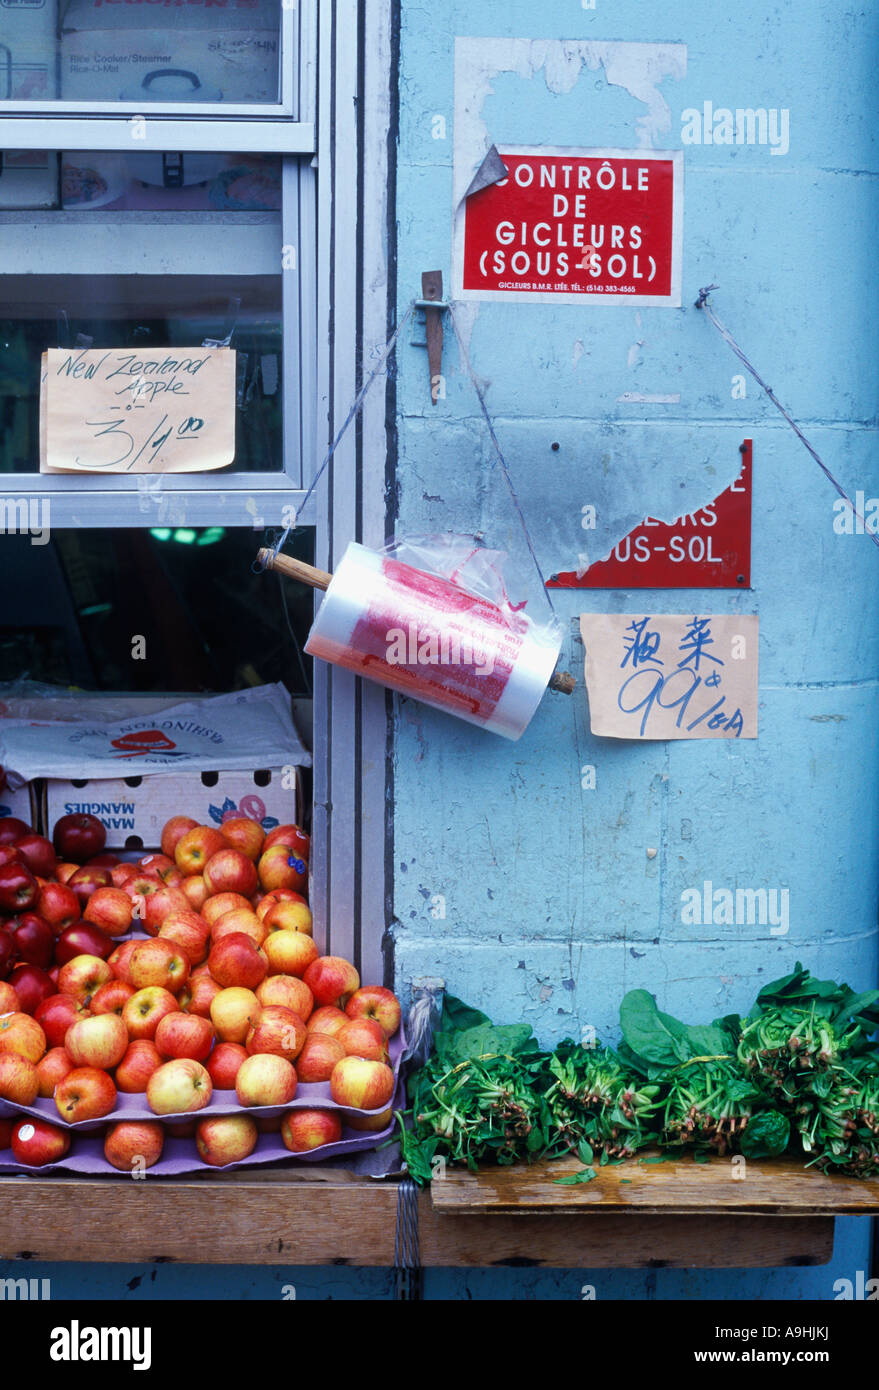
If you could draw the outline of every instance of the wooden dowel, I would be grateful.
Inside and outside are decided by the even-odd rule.
[[[257,559],[267,569],[272,569],[302,582],[311,587],[325,591],[329,586],[333,576],[304,562],[283,554],[274,555],[271,550],[264,548],[258,551]]]

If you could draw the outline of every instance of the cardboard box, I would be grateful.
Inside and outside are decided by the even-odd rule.
[[[57,95],[57,0],[0,0],[0,100],[21,100],[40,101],[54,99]]]
[[[68,0],[61,22],[60,47],[60,93],[61,99],[123,101],[146,105],[155,101],[194,104],[211,102],[252,103],[276,102],[279,98],[280,4],[275,0],[150,0]]]
[[[0,817],[12,816],[24,821],[34,827],[38,824],[40,809],[39,789],[34,784],[26,785],[14,791],[7,787],[0,791]]]
[[[303,823],[301,772],[296,768],[292,779],[277,768],[247,773],[241,772],[201,773],[171,772],[115,779],[76,780],[48,779],[42,785],[39,823],[43,834],[51,835],[51,829],[61,816],[82,811],[97,816],[107,828],[107,849],[159,850],[162,826],[174,815],[189,815],[201,824],[216,825],[234,816],[250,816],[269,830],[274,824]]]

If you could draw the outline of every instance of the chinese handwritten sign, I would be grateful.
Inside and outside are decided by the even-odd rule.
[[[41,471],[104,474],[176,473],[202,471],[224,467],[233,461],[235,449],[235,352],[227,348],[171,348],[146,352],[124,349],[52,349],[43,355],[41,387]]]
[[[756,615],[581,614],[580,629],[586,650],[585,671],[592,734],[607,737],[638,739],[757,738],[758,619]]]

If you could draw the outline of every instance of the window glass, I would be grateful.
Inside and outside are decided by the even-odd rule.
[[[236,353],[235,457],[227,472],[266,473],[283,471],[283,406],[281,162],[279,157],[206,153],[187,154],[14,152],[4,158],[0,182],[0,231],[5,249],[0,275],[0,473],[39,473],[40,356],[49,348],[127,349],[146,361],[167,349],[194,348],[206,342],[227,343]],[[296,405],[295,377],[285,387]]]
[[[281,0],[0,0],[0,100],[131,103],[140,108],[156,103],[184,106],[203,104],[260,105],[280,101]]]

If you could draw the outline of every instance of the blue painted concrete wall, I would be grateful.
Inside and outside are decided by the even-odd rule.
[[[566,627],[565,664],[583,674],[573,621],[581,610],[760,613],[759,741],[634,744],[592,738],[583,686],[571,699],[549,694],[521,742],[511,744],[408,701],[399,704],[395,770],[395,945],[398,982],[429,973],[500,1021],[529,1020],[545,1045],[591,1025],[615,1039],[619,999],[628,988],[647,987],[666,1009],[695,1021],[748,1007],[759,987],[800,960],[861,989],[876,983],[876,704],[878,555],[867,537],[833,533],[835,492],[754,382],[736,399],[734,377],[742,368],[693,303],[701,285],[719,284],[712,304],[847,488],[876,496],[872,240],[877,218],[876,150],[867,105],[879,18],[873,6],[798,0],[730,7],[610,0],[539,7],[517,0],[423,7],[403,0],[398,198],[400,311],[419,290],[421,271],[441,267],[449,284],[455,140],[477,125],[487,143],[635,148],[642,142],[686,152],[682,308],[481,303],[461,313],[471,352],[546,573],[573,568],[584,539],[597,559],[646,514],[667,520],[710,501],[737,476],[741,439],[754,438],[753,591],[555,594]],[[399,379],[399,533],[480,532],[530,581],[528,555],[455,344],[444,355],[445,399],[430,405],[424,349],[403,351]],[[681,922],[681,893],[708,880],[717,886],[790,889],[788,934],[755,925],[691,927]],[[684,144],[682,113],[704,104],[788,111],[789,148]],[[677,45],[657,80],[624,83],[582,40]],[[744,1275],[744,1285],[766,1297],[831,1297],[832,1270]],[[736,1276],[665,1274],[656,1297],[735,1296]],[[564,41],[507,51],[486,41],[455,97],[454,35]],[[867,1223],[839,1223],[836,1260],[857,1269],[867,1258]],[[645,1275],[613,1276],[614,1287],[645,1297]],[[621,402],[631,393],[681,396],[677,405]],[[583,535],[581,506],[597,506],[597,530]],[[580,769],[595,766],[596,789],[582,790]]]

